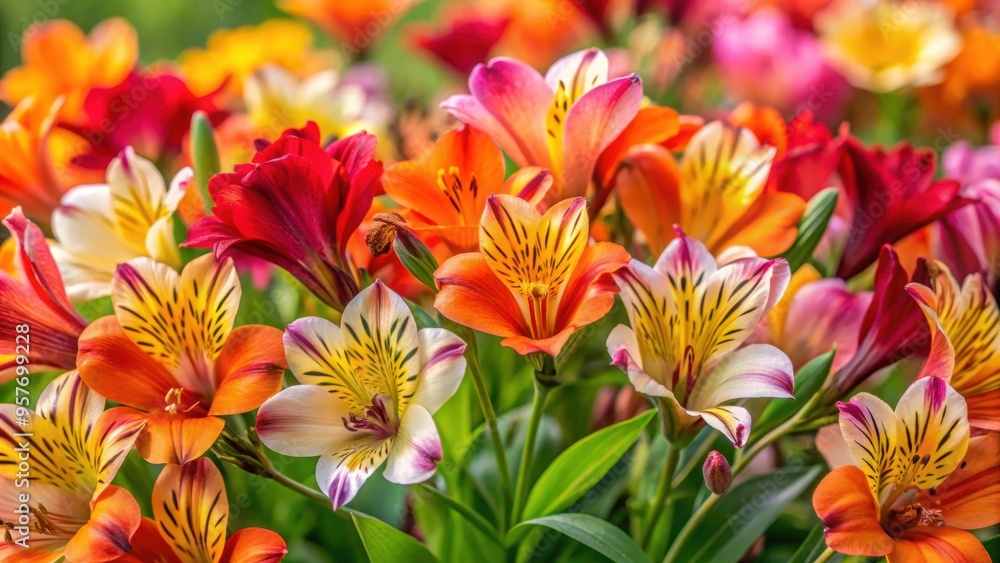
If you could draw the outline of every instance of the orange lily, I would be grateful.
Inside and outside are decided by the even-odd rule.
[[[479,223],[490,195],[504,193],[517,195],[536,206],[552,184],[552,175],[537,167],[521,168],[505,182],[505,162],[501,150],[489,136],[469,126],[463,126],[445,133],[422,158],[396,163],[385,170],[382,181],[386,194],[403,208],[409,228],[425,237],[438,237],[446,243],[452,254],[475,251],[478,244]]]
[[[934,261],[928,264],[930,287],[914,282],[905,288],[921,307],[928,322],[931,333],[930,354],[921,371],[921,375],[950,374],[945,380],[964,397],[968,405],[970,424],[975,428],[1000,432],[1000,309],[983,277],[977,273],[966,277],[961,287],[945,263]]]
[[[180,274],[168,266],[146,258],[137,258],[119,266],[112,282],[112,298],[115,314],[95,320],[80,337],[78,364],[81,376],[92,388],[123,405],[128,416],[147,423],[137,443],[138,452],[150,463],[184,463],[201,455],[213,444],[225,425],[221,416],[252,411],[280,389],[285,364],[280,330],[258,324],[233,328],[242,292],[231,258],[219,263],[208,254],[189,263]]]
[[[813,507],[826,526],[826,544],[837,552],[851,555],[884,556],[891,562],[929,561],[990,562],[989,556],[979,540],[965,530],[986,527],[1000,522],[997,453],[997,436],[985,436],[970,441],[965,400],[940,377],[926,377],[909,386],[894,411],[884,401],[867,393],[860,393],[846,403],[839,403],[841,435],[855,463],[835,469],[822,480],[813,496]]]
[[[761,256],[773,256],[785,251],[797,236],[797,224],[804,212],[806,202],[796,194],[778,192],[766,186],[776,148],[762,145],[750,130],[717,121],[702,127],[691,139],[679,164],[667,148],[657,145],[643,145],[630,151],[618,172],[617,189],[623,211],[644,236],[652,251],[657,255],[677,236],[672,227],[675,223],[691,237],[702,242],[715,254],[734,246],[748,246]]]
[[[138,40],[134,29],[125,19],[113,18],[96,25],[86,37],[78,26],[68,20],[52,20],[36,24],[27,30],[22,39],[23,65],[7,72],[0,81],[0,99],[12,106],[33,97],[40,105],[47,107],[61,97],[65,98],[59,114],[62,121],[76,122],[86,117],[83,106],[85,96],[93,88],[111,87],[120,83],[135,68],[138,57]]]
[[[53,562],[65,557],[66,561],[108,561],[131,551],[130,539],[138,528],[141,517],[139,505],[127,490],[110,484],[143,426],[119,415],[117,408],[104,412],[105,398],[86,387],[77,372],[69,372],[53,380],[39,397],[35,411],[11,404],[0,405],[0,524],[9,540],[0,544],[0,559],[36,563]],[[27,463],[21,456],[28,450],[30,457]],[[29,501],[23,501],[20,493],[28,493]]]
[[[541,214],[529,203],[513,195],[490,195],[480,223],[480,252],[460,254],[446,260],[434,274],[440,290],[434,303],[438,311],[449,319],[482,332],[504,337],[501,343],[524,355],[540,352],[556,356],[574,331],[603,317],[611,308],[618,289],[610,275],[628,264],[630,255],[618,244],[602,242],[587,246],[589,227],[585,198],[563,200]]]
[[[268,563],[280,561],[287,553],[287,547],[283,539],[273,531],[261,528],[244,528],[226,538],[229,507],[224,481],[218,468],[206,457],[182,465],[167,465],[157,479],[152,492],[153,519],[144,517],[133,539],[134,549],[126,556],[119,559],[119,563],[146,563],[150,561],[165,563]]]

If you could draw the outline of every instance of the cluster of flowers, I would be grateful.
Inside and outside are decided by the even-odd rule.
[[[630,30],[635,42],[657,34],[657,45],[608,54],[593,47],[557,59],[544,75],[521,59],[487,56],[504,43],[532,49],[530,63],[565,50],[564,39],[624,34],[618,22],[656,10],[655,2],[584,2],[552,11],[572,33],[559,40],[530,42],[537,7],[463,14],[445,31],[415,30],[416,42],[468,77],[468,92],[446,97],[439,107],[457,121],[411,152],[374,67],[343,68],[338,53],[314,49],[308,27],[288,20],[216,33],[206,49],[186,51],[175,65],[139,67],[135,31],[123,20],[108,20],[86,35],[68,21],[43,22],[24,36],[23,63],[0,79],[0,98],[14,108],[0,127],[0,194],[11,236],[0,249],[0,381],[43,371],[65,372],[48,385],[30,413],[30,438],[16,421],[19,405],[0,405],[0,558],[25,556],[13,537],[18,447],[32,450],[32,557],[39,561],[277,561],[288,552],[277,533],[250,527],[227,537],[228,504],[222,475],[207,454],[265,474],[273,469],[262,446],[287,456],[318,457],[315,480],[336,511],[351,501],[377,468],[391,483],[416,484],[432,478],[444,454],[434,415],[457,391],[467,371],[482,384],[474,332],[501,337],[536,373],[536,400],[514,495],[501,501],[497,530],[518,523],[530,485],[531,453],[548,390],[562,382],[561,366],[621,303],[628,322],[605,331],[606,359],[657,407],[672,457],[708,425],[745,453],[732,465],[717,451],[708,455],[709,509],[754,455],[789,433],[813,432],[831,468],[811,497],[832,551],[904,561],[990,561],[974,530],[1000,523],[1000,313],[995,295],[1000,271],[1000,127],[985,149],[955,142],[938,168],[935,152],[902,143],[886,150],[823,124],[835,104],[807,107],[821,84],[838,100],[848,85],[879,92],[917,85],[928,103],[960,106],[969,92],[996,92],[999,73],[972,81],[968,48],[998,39],[972,23],[959,30],[945,4],[784,2],[754,10],[721,2],[663,2],[680,39],[647,20]],[[652,102],[645,81],[663,86],[680,72],[663,66],[721,16],[734,28],[720,34],[712,50],[731,96],[749,101],[709,120]],[[237,322],[244,272],[265,288],[277,267],[302,285],[309,316],[279,328]],[[387,7],[287,0],[286,10],[311,18],[349,45]],[[153,517],[144,517],[132,493],[111,483],[132,448],[148,463],[165,465],[152,492]],[[911,382],[895,409],[863,389],[900,364],[895,376]],[[112,313],[89,323],[73,304],[108,299]],[[755,429],[752,413],[783,400],[795,408]],[[255,431],[241,435],[222,418],[257,410]],[[699,521],[697,512],[666,554],[672,560]],[[14,326],[30,325],[31,351],[19,353]],[[827,364],[815,382],[796,376],[819,360]],[[497,423],[486,393],[479,396],[492,434]],[[654,527],[667,490],[641,527]],[[503,445],[495,453],[507,481]],[[286,368],[299,383],[284,385]]]

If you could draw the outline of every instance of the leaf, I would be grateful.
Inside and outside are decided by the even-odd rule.
[[[1000,534],[991,537],[983,541],[983,544],[988,554],[996,561],[1000,560]]]
[[[770,401],[753,428],[755,435],[762,436],[786,420],[805,406],[808,401],[821,389],[830,372],[836,349],[815,358],[803,366],[796,372],[793,393],[795,398],[774,400]]]
[[[623,531],[609,522],[587,514],[575,513],[577,514],[556,514],[526,521],[514,527],[508,535],[508,545],[515,536],[514,531],[519,531],[529,526],[543,526],[557,531],[589,547],[613,561],[621,563],[636,562],[648,562],[649,560],[638,545]]]
[[[783,512],[788,505],[805,491],[820,473],[820,466],[806,467],[786,467],[767,474],[756,476],[731,489],[711,511],[685,545],[677,560],[682,561],[711,561],[715,563],[736,563]]]
[[[86,319],[88,323],[92,322],[98,318],[105,316],[115,314],[110,296],[104,296],[82,302],[76,303],[75,307],[78,313]]]
[[[198,111],[193,115],[191,125],[191,147],[195,182],[202,196],[206,215],[212,215],[213,202],[207,188],[209,179],[220,171],[220,161],[212,127],[208,118],[204,112]]]
[[[791,559],[788,563],[811,563],[817,559],[823,552],[826,548],[825,539],[825,526],[821,520],[811,530]]]
[[[798,234],[791,247],[781,255],[786,259],[793,273],[810,259],[824,233],[836,207],[838,196],[837,188],[828,188],[819,192],[810,200],[798,225]]]
[[[405,561],[409,563],[434,563],[438,561],[426,547],[411,536],[373,517],[352,514],[354,522],[370,560],[374,563],[380,563],[384,561]]]
[[[556,513],[568,507],[594,486],[622,457],[637,439],[652,418],[656,415],[656,411],[651,409],[629,420],[612,425],[586,437],[572,445],[552,462],[540,477],[531,491],[523,513],[525,520]]]

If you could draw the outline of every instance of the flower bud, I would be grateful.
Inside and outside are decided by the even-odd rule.
[[[730,466],[726,458],[719,451],[710,451],[703,466],[703,474],[705,482],[709,490],[718,495],[723,495],[728,489],[732,480],[732,475]]]

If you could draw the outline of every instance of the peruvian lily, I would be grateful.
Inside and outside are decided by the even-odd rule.
[[[890,562],[935,561],[990,562],[989,556],[977,537],[963,530],[986,527],[1000,522],[1000,512],[996,510],[1000,489],[997,485],[997,436],[986,436],[971,442],[964,398],[939,377],[926,377],[909,386],[894,410],[880,398],[861,392],[845,403],[838,403],[841,434],[854,463],[836,468],[821,481],[813,496],[813,506],[826,527],[826,545],[843,554],[876,557],[885,555]]]
[[[645,145],[631,152],[618,173],[617,188],[623,211],[642,233],[654,254],[659,254],[677,236],[671,225],[678,225],[691,237],[703,243],[713,254],[734,246],[748,246],[761,255],[776,255],[788,249],[797,236],[797,224],[805,210],[805,202],[796,194],[780,192],[766,188],[775,152],[775,147],[762,145],[751,130],[717,121],[705,125],[690,139],[679,166],[670,151],[660,145]]]
[[[386,461],[385,478],[393,483],[414,484],[432,477],[442,456],[441,442],[432,415],[456,392],[465,371],[464,342],[452,333],[440,328],[418,328],[406,303],[379,280],[361,292],[345,307],[340,326],[318,317],[299,319],[288,326],[283,339],[290,369],[301,384],[286,388],[263,404],[258,413],[256,429],[263,444],[280,453],[297,457],[320,456],[316,469],[316,479],[321,489],[328,495],[335,510],[351,500],[374,471]]]
[[[131,551],[130,539],[139,526],[141,518],[139,505],[127,490],[110,484],[143,427],[123,416],[119,408],[104,411],[105,399],[87,387],[76,372],[69,372],[53,380],[40,395],[34,411],[11,404],[0,405],[0,523],[8,540],[0,543],[0,560],[38,563],[58,561],[109,561]],[[18,530],[25,518],[13,511],[22,504],[28,505],[30,536]],[[30,451],[30,489],[18,464],[24,463],[23,451]],[[28,503],[18,498],[30,493]]]
[[[476,65],[485,61],[490,51],[498,44],[512,18],[505,14],[468,14],[462,13],[450,18],[443,29],[433,30],[420,24],[410,24],[407,30],[414,45],[432,55],[440,62],[463,77],[471,73]]]
[[[183,465],[167,465],[158,477],[152,491],[153,519],[145,517],[132,539],[133,549],[128,555],[116,561],[120,563],[145,563],[151,561],[163,563],[273,563],[281,560],[287,553],[287,547],[283,539],[273,531],[261,528],[243,528],[227,538],[227,523],[229,515],[229,505],[222,475],[216,466],[207,458],[199,458]]]
[[[933,262],[927,265],[930,273],[930,286],[916,283],[909,284],[906,289],[914,297],[926,316],[931,334],[930,354],[921,372],[922,376],[944,375],[948,384],[965,398],[969,412],[969,423],[975,428],[1000,432],[1000,308],[981,275],[973,274],[965,278],[961,287],[946,265],[940,262]]]
[[[0,213],[7,213],[14,206],[19,206],[33,219],[47,226],[53,209],[57,206],[63,190],[58,181],[51,162],[50,140],[60,101],[47,108],[36,99],[28,99],[16,105],[0,124]]]
[[[589,223],[585,198],[563,200],[541,214],[530,203],[511,195],[493,195],[488,198],[480,223],[479,238],[480,252],[460,254],[445,261],[434,274],[439,290],[434,305],[442,315],[462,325],[504,338],[501,343],[523,355],[542,353],[557,356],[574,331],[604,317],[611,308],[618,289],[609,275],[627,265],[630,258],[625,249],[615,243],[601,242],[588,246]]]
[[[11,242],[17,246],[13,271],[0,271],[0,316],[8,320],[0,329],[0,383],[20,372],[35,372],[47,369],[70,370],[76,367],[77,340],[87,324],[70,303],[57,267],[41,229],[26,219],[17,207],[3,222],[11,232]],[[28,359],[29,365],[18,370],[17,355],[23,353]],[[17,331],[18,325],[27,325],[27,330]]]
[[[469,126],[463,126],[445,134],[436,141],[432,150],[419,159],[395,163],[386,169],[382,179],[386,194],[402,207],[409,228],[425,237],[438,237],[447,244],[452,253],[475,251],[478,246],[479,224],[489,196],[499,193],[514,194],[536,205],[542,200],[552,183],[552,176],[546,171],[535,167],[521,168],[505,182],[505,164],[502,152],[489,136]]]
[[[642,94],[641,80],[635,74],[608,81],[608,58],[601,50],[591,48],[569,55],[555,62],[544,77],[528,65],[516,60],[500,57],[475,67],[469,79],[470,95],[455,95],[444,101],[441,107],[459,119],[485,132],[495,140],[519,166],[539,166],[553,172],[554,184],[547,200],[552,203],[571,197],[587,196],[591,177],[599,155],[623,131],[639,110]]]
[[[624,371],[638,391],[659,399],[667,439],[684,444],[705,422],[723,433],[739,448],[745,444],[751,428],[750,413],[742,406],[725,405],[734,400],[757,397],[792,398],[793,376],[792,363],[784,353],[769,344],[743,344],[781,298],[792,276],[784,259],[767,260],[752,255],[720,266],[703,244],[681,233],[666,249],[652,268],[636,260],[615,275],[632,326],[618,325],[606,340],[613,364]]]
[[[354,268],[347,254],[348,239],[361,223],[370,207],[382,172],[381,162],[373,159],[376,143],[375,136],[361,133],[336,141],[324,150],[320,144],[320,130],[310,121],[303,129],[285,131],[279,139],[258,151],[251,163],[237,165],[234,172],[218,174],[209,181],[209,190],[215,205],[212,215],[200,219],[189,231],[185,246],[209,248],[221,259],[237,251],[265,260],[287,270],[323,301],[339,311],[358,291]]]
[[[111,292],[111,282],[118,265],[136,257],[147,256],[175,267],[181,265],[173,228],[173,216],[186,192],[193,174],[189,167],[176,174],[168,189],[162,176],[153,163],[140,157],[129,147],[124,149],[107,167],[107,184],[78,186],[65,194],[52,219],[52,229],[58,244],[53,247],[53,254],[65,281],[70,298],[75,301],[83,301],[107,295]]]
[[[260,325],[248,325],[233,329],[242,291],[231,259],[218,263],[210,254],[191,261],[180,274],[168,266],[143,257],[120,265],[112,283],[112,302],[115,314],[98,319],[81,334],[78,360],[80,375],[92,389],[127,407],[127,416],[147,423],[137,443],[138,452],[150,463],[184,463],[203,454],[214,442],[224,427],[222,416],[250,412],[279,390],[285,364],[278,329]]]

